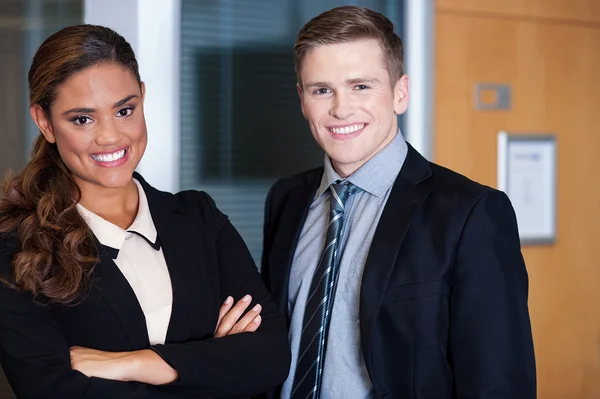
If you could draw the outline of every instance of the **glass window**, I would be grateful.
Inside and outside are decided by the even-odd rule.
[[[227,214],[246,242],[256,262],[260,261],[262,241],[263,207],[267,192],[276,179],[322,165],[323,153],[313,139],[308,126],[301,113],[296,86],[292,49],[298,29],[311,18],[328,9],[348,3],[336,0],[182,0],[181,71],[181,189],[203,189],[213,197],[221,210]],[[353,3],[374,9],[387,15],[400,31],[400,2],[396,0],[361,0]]]

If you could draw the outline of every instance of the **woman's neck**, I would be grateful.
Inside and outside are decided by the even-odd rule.
[[[139,204],[139,195],[137,186],[133,179],[126,186],[117,188],[108,188],[90,184],[80,184],[82,195],[80,203],[82,206],[106,220],[124,229],[129,228],[137,216]]]

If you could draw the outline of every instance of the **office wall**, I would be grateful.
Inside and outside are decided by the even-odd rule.
[[[508,17],[514,17],[527,20],[540,18],[544,19],[546,23],[554,21],[547,20],[561,20],[556,22],[564,22],[570,20],[576,24],[583,24],[587,22],[600,22],[600,2],[596,0],[483,0],[437,0],[437,8],[440,13],[452,13],[457,12],[464,15],[467,14],[478,13],[496,19],[504,19]]]
[[[553,246],[523,247],[530,278],[530,307],[538,369],[538,398],[543,399],[600,399],[600,291],[597,287],[600,280],[599,255],[597,250],[600,246],[600,187],[597,176],[600,170],[600,2],[596,0],[471,0],[438,0],[436,7],[435,122],[435,160],[487,185],[496,186],[496,143],[498,130],[557,134],[557,241]],[[512,106],[508,111],[479,111],[474,107],[474,89],[477,82],[507,83],[512,87]]]
[[[14,77],[22,74],[22,42],[23,38],[18,19],[21,13],[21,5],[14,2],[4,3],[0,16],[4,17],[6,22],[0,25],[0,86],[3,90],[0,90],[0,178],[9,170],[19,171],[25,163],[25,140],[23,140],[23,109],[24,97],[22,82]]]

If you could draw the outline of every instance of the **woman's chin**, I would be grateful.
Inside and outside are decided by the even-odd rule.
[[[87,186],[93,186],[97,188],[116,189],[124,188],[133,182],[133,172],[123,171],[112,171],[109,173],[103,173],[99,176],[91,177],[77,176],[76,180],[79,186],[83,189]]]

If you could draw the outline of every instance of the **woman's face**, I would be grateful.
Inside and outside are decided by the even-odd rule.
[[[119,188],[131,183],[133,173],[142,158],[147,142],[147,132],[143,110],[144,90],[143,83],[141,88],[134,76],[129,70],[117,64],[102,64],[85,69],[73,75],[58,87],[55,100],[50,109],[49,117],[36,105],[32,106],[31,111],[33,117],[47,141],[56,144],[61,157],[82,190],[102,188]]]

